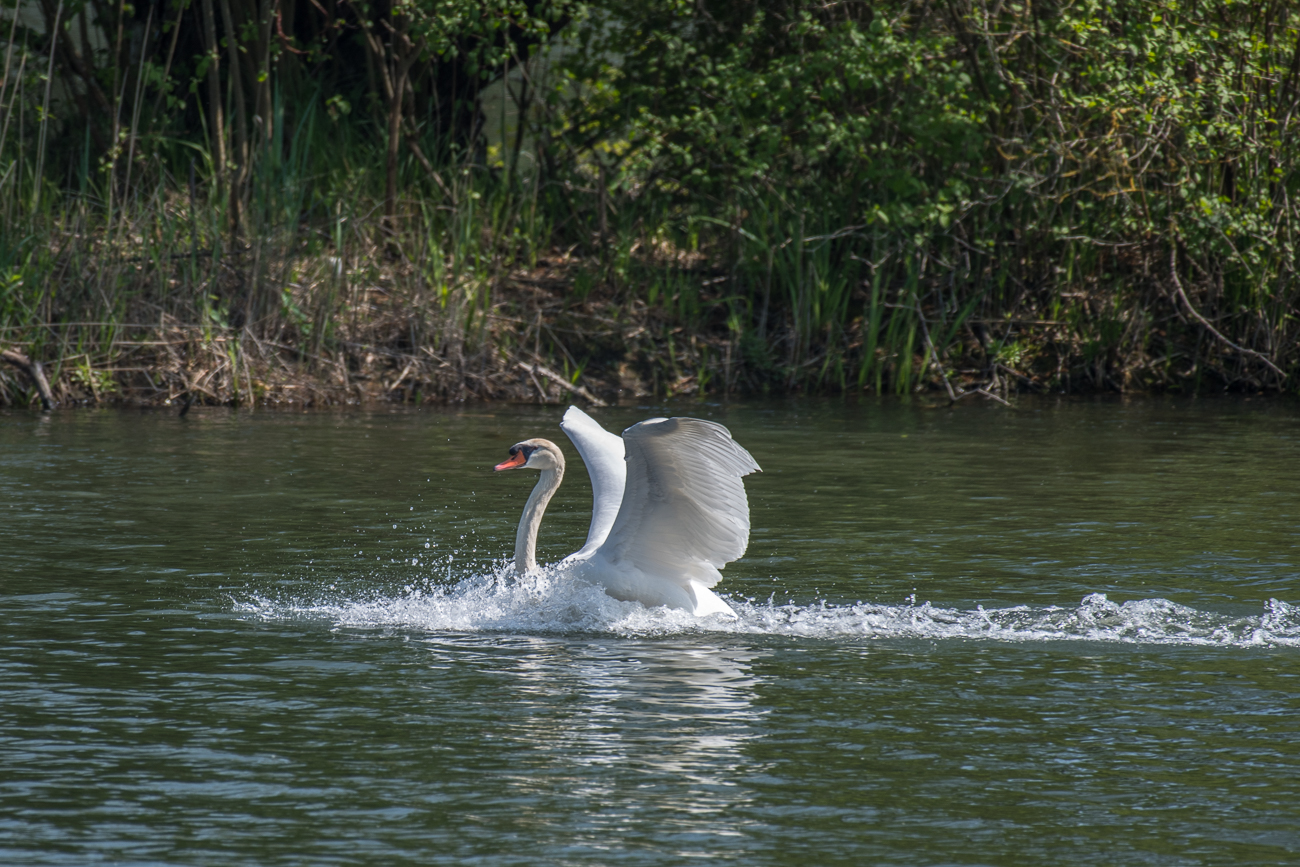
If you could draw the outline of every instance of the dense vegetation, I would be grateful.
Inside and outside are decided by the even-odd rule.
[[[1297,389],[1300,348],[1296,263],[1300,2],[1012,2],[576,0],[159,0],[138,5],[104,0],[8,0],[0,106],[0,344],[15,365],[0,368],[0,403],[35,399],[21,362],[42,360],[61,399],[337,400],[556,395],[559,387],[667,393],[805,389],[994,394],[1018,390]]]

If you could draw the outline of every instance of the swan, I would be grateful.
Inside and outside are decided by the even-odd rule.
[[[651,418],[626,429],[621,436],[611,433],[579,408],[570,406],[559,425],[578,450],[588,468],[593,492],[592,520],[584,546],[558,563],[556,569],[601,587],[615,599],[683,609],[699,616],[714,614],[736,617],[730,607],[710,589],[721,580],[720,568],[745,554],[750,527],[748,504],[742,477],[761,468],[723,425],[694,418]],[[537,534],[545,508],[563,480],[565,460],[561,449],[548,439],[533,438],[511,446],[508,459],[493,467],[497,472],[522,468],[539,470],[540,476],[524,507],[516,536],[514,567],[520,577],[539,570],[535,557]]]

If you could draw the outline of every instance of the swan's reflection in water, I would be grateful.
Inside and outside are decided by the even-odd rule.
[[[573,735],[575,745],[582,745],[588,763],[616,761],[622,757],[636,755],[656,770],[710,783],[721,783],[721,776],[737,767],[741,745],[756,736],[753,725],[759,715],[752,702],[756,680],[751,668],[754,653],[714,646],[685,646],[647,642],[613,645],[589,645],[574,669],[587,694],[587,712],[574,722],[580,723]]]
[[[533,646],[515,658],[513,698],[535,704],[531,717],[511,712],[510,718],[519,721],[506,736],[522,749],[507,774],[521,811],[510,819],[527,824],[563,823],[571,845],[611,843],[611,833],[626,843],[641,835],[658,848],[666,844],[683,854],[723,837],[741,836],[733,811],[753,798],[743,779],[759,769],[744,748],[759,736],[765,711],[754,706],[759,679],[752,666],[764,652],[678,637],[670,641],[599,639],[567,642],[532,638],[511,640]]]

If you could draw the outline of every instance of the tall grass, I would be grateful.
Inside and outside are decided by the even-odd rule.
[[[377,398],[398,394],[451,398],[492,391],[481,379],[503,365],[493,362],[488,324],[504,253],[492,239],[490,225],[507,220],[508,198],[490,172],[459,163],[440,166],[450,185],[446,193],[413,161],[402,163],[403,196],[398,231],[376,231],[386,170],[382,145],[357,126],[329,120],[316,97],[300,101],[288,124],[282,95],[275,93],[273,134],[253,153],[240,233],[231,236],[229,186],[220,182],[210,154],[200,144],[167,142],[139,151],[128,186],[124,172],[101,168],[89,141],[74,162],[77,182],[61,188],[35,172],[43,142],[10,138],[2,148],[14,189],[0,224],[0,341],[46,360],[57,391],[64,400],[102,400],[122,395],[152,401],[182,398],[241,404],[266,398],[332,401]],[[31,391],[17,370],[0,371],[0,400],[26,402]],[[24,123],[24,81],[5,92],[6,122]],[[526,225],[510,229],[527,243]]]

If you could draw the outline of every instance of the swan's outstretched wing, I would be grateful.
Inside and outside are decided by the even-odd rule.
[[[649,419],[623,431],[628,474],[622,504],[600,554],[613,566],[634,567],[645,574],[666,578],[684,587],[692,581],[711,588],[721,579],[717,569],[742,556],[747,547],[750,524],[748,505],[742,477],[760,468],[749,453],[733,441],[728,430],[719,424],[692,418]]]
[[[617,515],[623,498],[626,474],[623,438],[607,431],[597,422],[577,407],[570,406],[559,425],[578,450],[589,473],[593,494],[592,519],[584,548],[574,554],[571,558],[587,556],[604,542]]]

